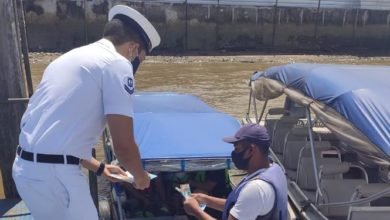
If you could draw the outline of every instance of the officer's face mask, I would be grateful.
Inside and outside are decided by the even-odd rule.
[[[136,54],[135,58],[133,58],[132,57],[131,62],[133,69],[133,75],[135,76],[137,70],[141,62],[139,56],[139,51],[137,46],[135,49],[136,50]]]
[[[247,170],[248,169],[248,165],[249,163],[250,157],[246,158],[244,158],[245,152],[251,147],[247,146],[246,145],[245,149],[240,152],[236,152],[235,150],[231,152],[231,156],[232,160],[235,165],[237,169],[243,170]]]

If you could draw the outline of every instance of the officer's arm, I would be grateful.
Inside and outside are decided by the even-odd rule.
[[[94,158],[90,159],[92,160],[81,160],[81,163],[83,167],[93,172],[96,172],[98,169],[100,165],[100,162]]]
[[[130,117],[119,115],[111,114],[107,114],[107,121],[110,131],[113,142],[113,146],[115,154],[120,164],[127,170],[134,175],[135,179],[136,188],[143,189],[149,187],[150,180],[147,174],[144,170],[141,163],[139,150],[134,138],[133,131],[133,119]]]

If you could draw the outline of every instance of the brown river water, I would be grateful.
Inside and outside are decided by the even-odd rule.
[[[211,106],[240,120],[244,117],[248,106],[249,87],[248,86],[249,78],[254,71],[259,70],[263,70],[272,66],[281,65],[296,62],[325,63],[358,64],[385,65],[390,65],[390,57],[367,57],[345,56],[311,55],[257,55],[253,56],[199,56],[181,57],[159,56],[149,57],[140,67],[136,76],[136,90],[141,91],[164,91],[194,94]],[[38,85],[44,69],[49,63],[60,55],[51,53],[31,53],[30,58],[34,88]],[[268,107],[278,106],[283,100],[280,98],[269,103]],[[98,147],[97,152],[98,158],[103,158],[103,152],[101,147]],[[2,187],[0,184],[0,198],[3,196],[2,191]],[[103,181],[98,181],[103,185]],[[103,193],[104,190],[99,190]]]

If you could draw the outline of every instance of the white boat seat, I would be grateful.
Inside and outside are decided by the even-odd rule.
[[[390,207],[351,207],[349,210],[348,216],[347,220],[388,220],[390,215]]]
[[[320,174],[320,179],[332,177],[333,180],[336,175],[339,178],[337,179],[341,179],[343,178],[342,174],[348,172],[351,166],[351,164],[349,163],[344,162],[340,163],[333,163],[325,164],[320,166],[320,170],[319,176]]]
[[[307,141],[289,141],[286,143],[285,150],[283,156],[283,164],[286,169],[297,170],[298,164],[299,154],[301,150],[301,149],[305,147],[307,143]]]
[[[362,175],[359,176],[364,176],[365,181],[368,183],[368,175],[364,168],[361,167],[348,162],[338,162],[340,163],[336,163],[324,164],[319,166],[319,177],[320,181],[323,179],[343,179],[343,174],[344,174],[348,173],[351,169],[352,168],[356,168],[360,171]],[[356,179],[361,179],[359,178],[353,178]]]
[[[282,117],[281,119],[277,121],[275,125],[273,137],[271,147],[275,153],[278,153],[283,154],[285,139],[288,132],[297,124],[298,120],[298,118],[294,117]]]
[[[290,130],[286,136],[285,141],[286,143],[290,141],[307,141],[308,139],[309,134],[308,133],[308,128],[306,127],[294,127],[290,129]]]
[[[297,173],[297,177],[296,181],[298,185],[301,189],[310,190],[316,190],[315,174],[314,173],[313,160],[311,154],[311,148],[306,146],[307,147],[302,148],[300,152],[298,160]],[[324,164],[341,163],[341,160],[339,156],[335,158],[323,158],[323,152],[331,150],[331,151],[335,151],[338,156],[339,152],[327,142],[314,142],[316,159],[317,161],[317,166],[319,167]]]
[[[344,202],[349,201],[355,190],[357,186],[367,183],[365,179],[321,179],[320,185],[323,196],[319,198],[320,203],[329,203]],[[348,215],[348,211],[349,207],[347,206],[343,206],[341,207],[322,207],[321,210],[326,216],[331,218],[334,217],[345,217]]]
[[[322,165],[320,167],[320,185],[323,196],[319,197],[319,201],[325,203],[345,202],[350,201],[352,196],[354,195],[357,188],[368,183],[368,179],[366,171],[363,168],[353,165],[350,163],[342,162],[344,163],[337,163]],[[340,207],[326,207],[322,208],[325,215],[334,217],[335,216],[340,217],[347,216],[349,207],[347,206]],[[363,174],[364,178],[358,179],[343,179],[343,174],[349,172],[351,168],[359,168]]]
[[[307,190],[316,190],[317,186],[316,185],[315,176],[314,172],[313,161],[311,157],[301,157],[300,162],[297,173],[297,183],[300,188]],[[340,163],[340,158],[317,158],[317,166],[320,166],[325,164]]]
[[[306,146],[306,141],[289,141],[286,143],[285,150],[283,156],[283,164],[285,168],[288,177],[292,180],[296,180],[298,162],[300,150]]]

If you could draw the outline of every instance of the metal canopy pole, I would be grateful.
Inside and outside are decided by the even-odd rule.
[[[259,119],[257,111],[256,100],[255,96],[253,95],[252,94],[253,105],[255,114],[255,118],[257,122]]]
[[[268,99],[266,99],[263,105],[263,107],[258,120],[257,123],[258,124],[259,124],[264,114],[268,101]]]
[[[317,167],[317,161],[315,156],[315,152],[313,140],[312,128],[312,124],[310,112],[310,104],[307,108],[307,113],[306,111],[307,116],[308,130],[310,143],[311,151],[313,162],[315,177],[317,189],[317,191],[321,197],[323,196],[320,188],[318,172]]]
[[[252,95],[253,91],[251,86],[249,98],[248,109],[246,114],[246,118],[247,122],[250,122],[250,116],[251,102]]]

